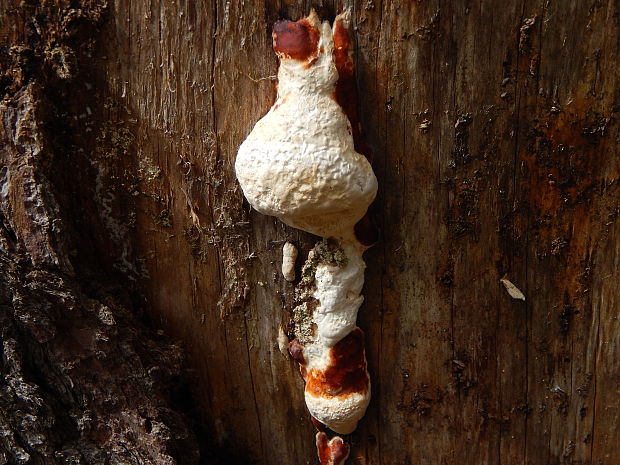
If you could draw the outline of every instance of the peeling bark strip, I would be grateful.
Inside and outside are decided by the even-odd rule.
[[[317,429],[323,430],[323,425],[340,434],[352,434],[365,412],[370,399],[370,383],[366,363],[363,332],[356,326],[357,312],[363,300],[361,294],[365,266],[362,255],[369,241],[367,210],[376,194],[377,182],[367,158],[356,152],[353,134],[360,140],[360,131],[351,131],[350,114],[359,130],[352,57],[352,44],[348,27],[349,12],[339,15],[332,30],[327,22],[321,23],[313,10],[308,17],[295,23],[279,21],[274,28],[274,48],[280,59],[278,98],[269,113],[261,119],[239,149],[235,169],[245,196],[254,208],[265,214],[276,216],[289,225],[327,238],[309,253],[297,294],[305,300],[293,311],[297,339],[289,345],[291,356],[299,362],[301,373],[305,380],[305,400]],[[325,432],[317,434],[317,449],[322,465],[343,464],[350,449],[338,436],[328,442]],[[288,280],[292,260],[284,253]],[[358,229],[365,240],[356,239]],[[313,31],[321,32],[315,39]]]

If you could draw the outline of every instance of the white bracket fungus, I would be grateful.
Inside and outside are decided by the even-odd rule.
[[[299,292],[305,299],[294,311],[296,338],[290,343],[289,352],[298,363],[305,382],[305,398],[307,406],[319,431],[316,440],[321,465],[343,464],[349,453],[349,447],[339,436],[328,440],[324,426],[340,434],[352,433],[365,412],[370,399],[370,383],[366,365],[363,331],[356,326],[357,313],[364,299],[360,294],[363,286],[365,264],[361,255],[373,241],[363,232],[371,225],[365,213],[377,193],[377,181],[367,158],[355,150],[363,151],[355,97],[349,11],[337,16],[332,30],[328,22],[320,22],[313,10],[308,17],[297,21],[278,21],[273,30],[273,46],[280,60],[277,100],[267,114],[258,122],[239,148],[235,165],[236,174],[247,200],[259,212],[277,217],[285,223],[324,238],[311,252],[303,269]],[[283,250],[282,273],[289,282],[295,279],[294,265],[297,252],[292,244],[286,243]]]

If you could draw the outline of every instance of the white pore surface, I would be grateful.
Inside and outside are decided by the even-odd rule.
[[[370,385],[364,394],[357,393],[353,393],[347,396],[339,397],[314,397],[305,390],[305,399],[307,407],[312,416],[320,421],[339,434],[350,434],[355,430],[359,421],[364,415],[369,404],[370,398]]]
[[[376,195],[377,181],[370,165],[364,156],[355,152],[348,118],[334,99],[335,86],[338,76],[333,57],[333,41],[331,28],[327,22],[321,25],[316,22],[321,34],[318,46],[321,51],[316,61],[308,67],[308,63],[282,58],[278,74],[278,97],[270,111],[260,120],[239,148],[235,166],[236,174],[245,196],[253,207],[261,213],[278,217],[287,224],[323,237],[337,237],[350,232],[355,224],[364,214]]]
[[[318,338],[317,343],[330,347],[334,345],[353,330],[356,326],[357,313],[364,299],[360,294],[364,283],[364,271],[366,266],[362,258],[363,249],[350,242],[343,242],[341,245],[347,257],[347,264],[341,267],[320,263],[317,267],[315,275],[315,285],[316,289],[313,296],[319,303],[313,315],[313,320],[317,327]]]

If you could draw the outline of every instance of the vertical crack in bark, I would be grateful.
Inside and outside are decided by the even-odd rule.
[[[519,142],[521,89],[519,85],[520,33],[516,32],[515,51],[516,60],[515,83],[514,87],[517,94],[515,101],[515,113],[516,113],[514,134],[515,142],[513,161],[513,185],[512,192],[513,198],[510,206],[514,209],[517,197],[517,185],[519,150]],[[529,388],[529,347],[528,340],[530,336],[529,325],[530,318],[528,317],[526,321],[525,356],[525,385],[526,405],[530,405],[528,396]],[[528,418],[526,414],[525,421],[523,448],[523,455],[524,465],[527,463],[528,449],[527,450]],[[527,286],[528,278],[528,272],[527,268],[528,260],[528,243],[529,229],[526,234],[525,265],[525,281]],[[519,20],[519,27],[523,24],[523,20],[525,15],[525,0],[521,5],[521,14]],[[514,266],[514,251],[510,258],[510,266]],[[526,316],[530,304],[526,300]],[[502,431],[500,430],[499,436],[502,437]]]
[[[261,456],[265,458],[265,452],[263,431],[261,421],[261,411],[260,413],[256,394],[257,392],[256,385],[254,381],[254,376],[252,368],[251,358],[251,354],[249,342],[249,334],[247,320],[247,318],[244,314],[244,324],[246,335],[246,343],[245,345],[248,362],[247,366],[251,384],[253,396],[253,401],[256,418],[258,427],[258,431],[261,442]]]
[[[380,300],[380,328],[377,361],[378,359],[380,366],[376,367],[377,371],[375,377],[385,379],[382,375],[381,364],[381,356],[383,349],[385,303],[384,288],[385,290],[384,273],[381,273]],[[383,28],[384,8],[389,7],[388,2],[382,2],[379,11],[379,27],[375,58],[375,71],[379,66],[379,52],[383,37]],[[384,235],[386,232],[385,204],[386,200],[383,186],[387,184],[383,182],[379,184],[381,195],[378,196],[381,203],[381,228]],[[380,423],[378,424],[378,435],[379,465],[383,465],[383,456],[382,452],[384,439]],[[383,119],[384,126],[383,141],[387,140],[388,133],[387,124],[387,107],[384,106]],[[388,153],[384,144],[382,148],[383,162],[383,170],[382,174],[385,176],[388,159]],[[379,245],[381,250],[382,263],[386,263],[386,241],[382,240]],[[377,383],[375,390],[375,399],[380,399],[382,388],[381,383]],[[379,76],[376,76],[376,95],[386,97],[385,93],[379,91]],[[389,79],[386,79],[382,89],[387,90],[388,88]]]

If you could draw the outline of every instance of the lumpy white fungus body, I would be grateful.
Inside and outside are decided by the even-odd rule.
[[[267,215],[276,216],[289,225],[323,237],[339,237],[349,233],[366,212],[377,192],[377,181],[370,164],[365,157],[355,151],[350,125],[346,115],[334,99],[335,87],[338,76],[333,57],[333,41],[329,24],[321,24],[311,15],[307,20],[320,31],[316,53],[311,63],[281,56],[281,62],[278,74],[278,97],[271,109],[255,126],[239,149],[235,165],[236,174],[246,198],[257,211]]]

